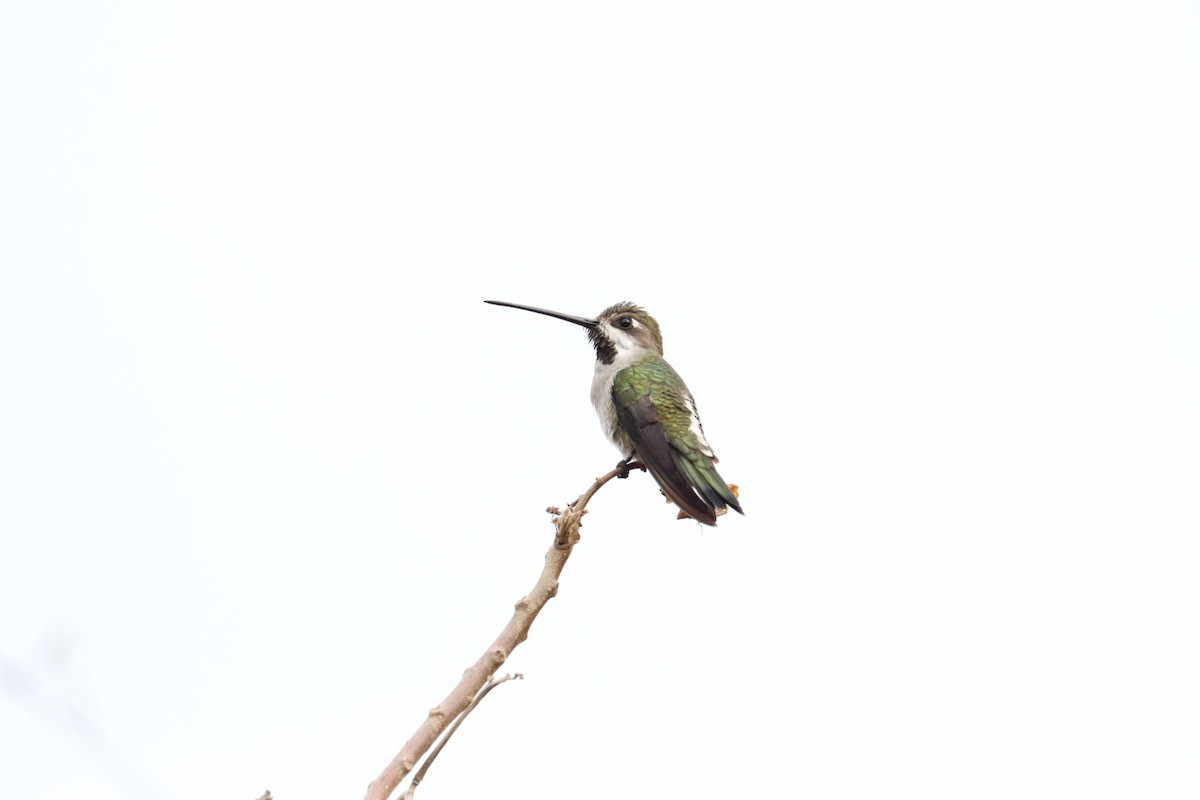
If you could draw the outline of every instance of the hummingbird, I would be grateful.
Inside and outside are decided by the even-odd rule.
[[[597,354],[591,396],[604,431],[625,457],[617,466],[626,468],[621,477],[628,476],[628,466],[635,458],[644,464],[667,497],[681,509],[680,513],[712,527],[728,507],[743,513],[734,490],[721,477],[714,466],[718,460],[705,437],[694,398],[680,376],[663,357],[663,342],[659,323],[642,308],[628,301],[611,305],[593,319],[505,301],[487,300],[487,303],[534,312],[583,326]]]

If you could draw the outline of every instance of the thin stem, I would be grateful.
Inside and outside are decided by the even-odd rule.
[[[559,575],[579,538],[579,530],[587,504],[600,488],[629,469],[645,469],[641,463],[633,462],[629,465],[616,468],[600,477],[578,498],[564,510],[549,508],[555,528],[554,544],[545,555],[545,565],[531,592],[516,603],[513,616],[500,634],[474,665],[468,668],[459,682],[441,704],[432,709],[417,730],[382,772],[368,787],[364,800],[386,800],[406,776],[411,772],[422,755],[429,751],[441,734],[467,711],[496,671],[503,665],[513,650],[526,638],[537,615],[557,592]]]
[[[523,673],[511,673],[499,679],[491,678],[471,703],[454,722],[427,757],[420,768],[415,774],[402,796],[403,800],[411,800],[414,796],[416,787],[421,783],[433,762],[466,718],[495,687],[507,681],[523,679]]]

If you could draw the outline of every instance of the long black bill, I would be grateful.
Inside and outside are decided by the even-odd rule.
[[[577,324],[585,327],[592,328],[599,324],[597,320],[566,314],[545,309],[502,301],[488,300],[483,302],[495,305],[515,308],[549,316]]]

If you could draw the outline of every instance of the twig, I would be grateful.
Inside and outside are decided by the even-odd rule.
[[[431,765],[451,738],[467,717],[479,704],[490,691],[502,683],[516,679],[523,679],[523,673],[515,673],[506,675],[499,679],[492,678],[480,691],[473,701],[456,720],[429,754],[420,768],[413,777],[408,787],[401,796],[401,800],[412,800],[415,794],[415,790],[424,778]]]
[[[579,537],[579,529],[588,502],[601,487],[628,470],[645,468],[640,462],[633,462],[626,466],[619,467],[596,479],[592,486],[564,510],[554,508],[546,509],[554,516],[555,536],[554,544],[546,554],[544,568],[530,593],[516,603],[513,616],[494,642],[475,663],[464,672],[463,677],[442,703],[431,710],[425,720],[383,771],[368,787],[364,800],[386,800],[443,732],[468,709],[492,675],[500,668],[514,649],[526,639],[534,620],[545,605],[557,593],[559,576]]]

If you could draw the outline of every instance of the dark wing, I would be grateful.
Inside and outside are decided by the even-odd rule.
[[[737,499],[715,469],[715,458],[703,437],[692,399],[682,381],[670,366],[661,358],[648,358],[621,371],[615,377],[613,387],[614,405],[622,428],[629,436],[638,455],[669,498],[689,516],[707,525],[715,525],[718,511],[731,507],[741,512]]]
[[[681,509],[690,516],[706,525],[716,525],[716,515],[714,509],[696,494],[684,473],[675,462],[670,444],[663,430],[659,416],[650,396],[646,394],[630,405],[618,408],[618,414],[632,441],[638,457],[647,467],[667,496]]]

